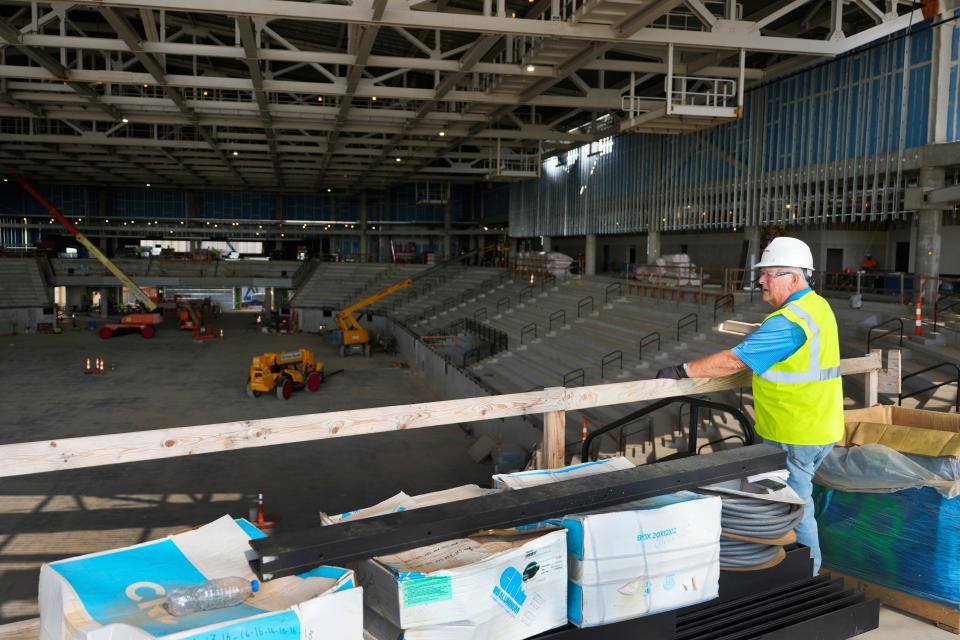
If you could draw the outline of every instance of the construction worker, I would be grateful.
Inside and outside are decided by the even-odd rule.
[[[810,548],[815,576],[820,569],[821,555],[811,494],[813,477],[820,464],[844,432],[843,401],[837,323],[829,304],[809,287],[813,266],[811,251],[805,243],[795,238],[777,237],[770,242],[757,265],[763,300],[775,309],[756,331],[735,347],[681,365],[660,369],[656,378],[693,378],[726,376],[748,367],[753,371],[752,383],[755,413],[755,431],[767,442],[784,450],[787,454],[788,484],[805,502],[802,519],[796,528],[798,541]]]
[[[878,266],[878,262],[873,258],[871,254],[866,254],[866,255],[861,264],[861,269],[864,271],[873,271],[877,270]]]

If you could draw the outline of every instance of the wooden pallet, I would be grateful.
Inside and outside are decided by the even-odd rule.
[[[870,597],[878,598],[883,604],[906,612],[929,621],[938,627],[952,633],[960,635],[960,611],[936,602],[870,582],[860,578],[844,574],[825,568],[823,571],[837,578],[842,578],[847,586],[863,593]]]

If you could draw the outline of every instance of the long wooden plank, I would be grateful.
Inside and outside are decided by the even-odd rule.
[[[18,622],[0,625],[0,640],[36,640],[39,636],[39,617]]]
[[[552,388],[544,391],[294,416],[64,439],[0,445],[0,477],[4,477],[218,452],[263,446],[296,443],[329,438],[371,434],[626,403],[643,402],[669,397],[700,394],[748,386],[749,372],[723,378],[686,380],[646,380],[570,389]],[[875,355],[841,361],[841,371],[845,376],[880,369],[880,357]]]
[[[635,402],[642,402],[685,395],[695,395],[750,386],[752,374],[748,369],[730,376],[706,379],[663,380],[645,380],[605,385],[597,385],[567,389],[565,409],[569,411],[601,406]],[[879,370],[882,366],[879,352],[864,357],[841,360],[841,375],[850,375],[866,373]]]

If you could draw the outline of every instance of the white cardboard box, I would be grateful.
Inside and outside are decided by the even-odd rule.
[[[389,637],[394,629],[406,640],[520,640],[566,624],[567,563],[566,533],[562,528],[458,539],[357,563],[357,575],[364,588],[365,606],[376,614],[376,621],[365,620],[370,632],[372,624],[386,630]],[[334,516],[320,515],[327,524],[488,495],[497,491],[468,485],[415,497],[401,493],[376,505]]]
[[[404,630],[404,637],[443,638],[463,637],[473,640],[518,640],[566,624],[567,569],[566,532],[562,530],[525,534],[457,539],[360,563],[357,569],[359,579],[365,590],[366,605],[381,615],[394,626]]]
[[[248,540],[264,535],[247,522],[226,517],[194,530],[146,543],[45,564],[41,569],[39,595],[41,640],[145,640],[162,637],[166,640],[183,640],[189,638],[225,640],[308,640],[320,637],[353,640],[362,639],[362,591],[357,587],[352,570],[321,566],[309,572],[264,583],[259,591],[241,605],[179,617],[168,614],[162,605],[170,588],[201,583],[208,579],[233,576],[254,579],[248,561],[254,554]]]
[[[567,545],[569,556],[570,584],[568,594],[568,616],[571,623],[581,627],[600,625],[683,607],[715,598],[718,593],[721,516],[721,499],[685,491],[626,504],[595,512],[566,516],[558,521],[568,532]]]

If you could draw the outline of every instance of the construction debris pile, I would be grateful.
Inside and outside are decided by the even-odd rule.
[[[570,272],[570,268],[574,261],[570,256],[557,252],[540,252],[520,252],[516,255],[514,268],[519,271],[542,273],[547,273],[559,278],[564,276]]]

